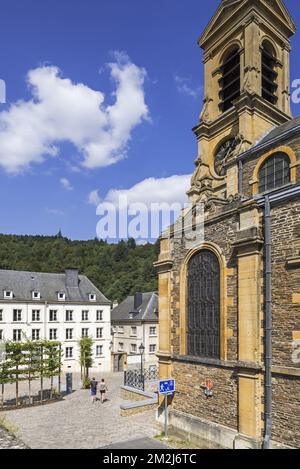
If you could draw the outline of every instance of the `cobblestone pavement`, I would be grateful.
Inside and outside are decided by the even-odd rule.
[[[0,450],[5,449],[27,449],[25,444],[17,439],[12,435],[2,428],[0,428]]]
[[[119,407],[122,401],[120,397],[120,387],[123,375],[117,374],[111,374],[106,376],[109,389],[107,400],[103,405],[99,402],[93,404],[87,390],[77,390],[62,401],[47,405],[4,412],[5,418],[18,428],[18,437],[29,447],[35,449],[41,448],[58,449],[92,449],[144,438],[153,438],[158,432],[155,420],[155,413],[152,411],[128,417],[121,417]]]
[[[140,439],[131,441],[126,441],[126,442],[108,446],[102,449],[165,449],[169,448],[169,447],[158,441],[148,438],[142,438],[144,439]]]

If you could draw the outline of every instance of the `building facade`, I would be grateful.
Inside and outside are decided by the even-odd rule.
[[[63,274],[40,273],[0,270],[0,340],[7,341],[40,340],[44,339],[58,341],[62,343],[63,357],[63,371],[80,372],[80,357],[78,340],[82,337],[88,336],[93,338],[93,372],[109,372],[111,364],[111,346],[110,303],[105,297],[90,281],[87,277],[78,274],[78,270],[70,269]]]
[[[158,350],[158,296],[156,292],[148,293],[137,293],[133,296],[129,296],[119,305],[113,309],[111,321],[112,325],[113,347],[113,368],[115,372],[120,371],[139,368],[141,365],[141,354],[140,347],[142,344],[144,348],[142,360],[145,367],[149,368],[157,366],[158,360],[156,355]]]
[[[159,273],[160,340],[158,353],[161,379],[176,378],[176,393],[169,402],[171,423],[179,432],[206,439],[230,448],[270,448],[278,446],[300,447],[300,118],[292,119],[290,103],[290,38],[295,32],[295,25],[283,1],[251,0],[223,1],[198,42],[204,51],[205,97],[199,123],[194,130],[198,143],[198,158],[188,194],[192,208],[183,212],[183,219],[191,219],[191,229],[196,233],[202,219],[196,209],[199,203],[204,209],[204,238],[191,246],[175,225],[161,238],[161,252],[156,266]]]

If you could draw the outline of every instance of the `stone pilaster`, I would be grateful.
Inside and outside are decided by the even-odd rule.
[[[238,362],[248,363],[258,367],[258,371],[249,368],[239,373],[239,431],[240,437],[238,445],[247,447],[246,440],[248,439],[260,442],[263,425],[261,417],[263,409],[262,404],[262,378],[259,369],[262,353],[262,337],[261,326],[262,322],[261,291],[262,254],[263,242],[260,237],[259,228],[260,219],[258,210],[253,203],[245,207],[240,214],[240,230],[237,234],[237,240],[234,244],[238,261]]]

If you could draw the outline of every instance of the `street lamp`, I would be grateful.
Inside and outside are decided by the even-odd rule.
[[[143,386],[143,391],[144,389],[144,378],[143,374],[144,376],[143,367],[143,357],[145,350],[145,348],[143,344],[141,344],[139,348],[140,353],[141,357],[141,378]]]

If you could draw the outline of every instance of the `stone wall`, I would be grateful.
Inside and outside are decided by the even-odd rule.
[[[300,448],[300,377],[279,376],[275,375],[273,379],[273,422],[272,439],[279,442],[282,442],[289,446]]]
[[[238,421],[237,396],[237,381],[236,376],[232,370],[206,366],[197,364],[175,362],[173,369],[173,374],[176,381],[176,392],[172,404],[174,409],[191,415],[235,429],[237,429]],[[214,384],[213,397],[207,398],[204,393],[204,389],[201,386],[207,379],[211,379]]]
[[[273,276],[272,299],[273,333],[273,362],[274,366],[295,367],[292,359],[293,351],[293,335],[296,331],[300,331],[300,300],[298,304],[295,299],[297,294],[300,294],[300,268],[289,268],[287,264],[287,259],[296,255],[294,244],[295,239],[300,240],[300,200],[295,200],[285,204],[279,205],[273,208],[271,213],[272,217],[271,231],[272,235],[272,264]]]

